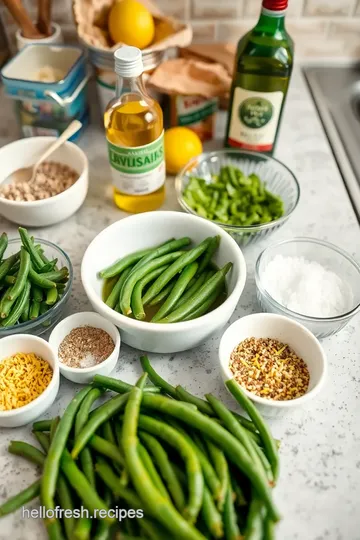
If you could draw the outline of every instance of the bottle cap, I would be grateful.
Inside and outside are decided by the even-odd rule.
[[[262,7],[270,11],[282,11],[287,9],[288,5],[288,0],[263,0]]]
[[[122,46],[116,50],[114,54],[115,62],[115,72],[119,75],[126,78],[137,77],[143,72],[143,66],[142,55],[141,50],[135,47],[129,46]]]

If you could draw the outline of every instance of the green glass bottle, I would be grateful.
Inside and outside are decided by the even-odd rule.
[[[288,0],[263,0],[261,14],[257,25],[241,39],[238,44],[232,86],[231,90],[228,122],[226,131],[225,146],[256,151],[269,154],[273,153],[278,133],[281,117],[290,80],[293,63],[293,42],[285,28],[285,16]]]

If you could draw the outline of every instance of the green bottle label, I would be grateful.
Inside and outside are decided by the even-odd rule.
[[[165,181],[164,140],[164,134],[162,133],[159,138],[149,144],[138,147],[125,147],[113,144],[108,140],[108,151],[109,159],[112,171],[113,184],[118,190],[129,194],[138,195],[144,195],[155,191],[161,187]]]
[[[272,117],[274,112],[273,106],[270,101],[264,98],[260,97],[254,98],[249,98],[242,102],[239,107],[238,112],[240,120],[249,128],[258,129],[268,124]]]

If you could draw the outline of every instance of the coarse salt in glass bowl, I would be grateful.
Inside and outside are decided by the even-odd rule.
[[[69,278],[60,300],[55,304],[45,313],[34,319],[8,327],[0,327],[0,338],[10,335],[17,334],[31,334],[39,336],[51,329],[59,320],[70,297],[73,278],[73,268],[69,257],[61,248],[49,241],[41,239],[35,238],[33,243],[38,244],[44,249],[44,254],[51,260],[57,258],[59,268],[67,266],[69,273]],[[9,240],[7,249],[4,255],[5,258],[19,251],[22,244],[20,238]]]
[[[300,237],[281,242],[268,247],[258,257],[255,268],[255,277],[258,301],[264,311],[284,315],[293,319],[307,327],[317,338],[324,338],[335,334],[345,327],[355,314],[360,311],[360,265],[347,253],[340,248],[328,242],[316,239]],[[274,298],[267,289],[264,276],[267,266],[278,254],[287,257],[302,257],[309,261],[317,262],[326,269],[335,273],[343,282],[350,293],[347,298],[346,308],[344,312],[331,317],[318,317],[301,314],[286,307]]]
[[[248,226],[232,225],[211,220],[230,234],[239,245],[243,247],[256,241],[264,238],[285,224],[297,206],[300,196],[300,187],[295,176],[289,168],[273,157],[254,152],[230,149],[225,149],[217,151],[204,153],[190,160],[177,176],[175,182],[178,202],[185,211],[198,216],[196,211],[188,205],[183,196],[184,191],[191,177],[196,176],[204,179],[210,183],[213,175],[218,175],[222,167],[227,166],[237,167],[247,176],[253,173],[259,176],[260,180],[266,184],[266,189],[282,199],[284,207],[284,215],[279,218],[268,223]]]

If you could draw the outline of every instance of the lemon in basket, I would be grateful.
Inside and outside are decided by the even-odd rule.
[[[181,127],[174,127],[166,130],[164,138],[166,170],[171,174],[176,174],[185,166],[190,159],[201,154],[203,150],[201,140],[195,132],[188,128],[179,126]]]
[[[108,21],[108,29],[112,40],[116,43],[123,43],[127,45],[137,47],[142,50],[152,43],[154,38],[155,28],[153,16],[146,7],[136,0],[117,0],[113,5],[110,11]]]

